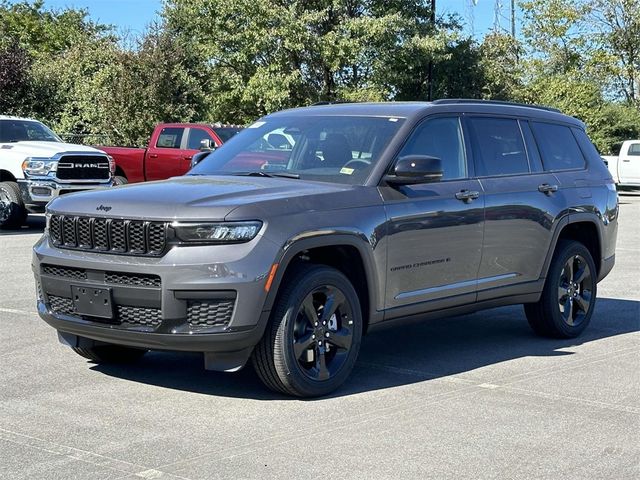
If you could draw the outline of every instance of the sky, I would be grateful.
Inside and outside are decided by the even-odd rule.
[[[153,20],[161,8],[162,0],[45,0],[45,7],[57,9],[66,7],[83,8],[87,9],[91,18],[96,21],[108,24],[113,24],[120,33],[128,31],[134,34],[142,33],[147,25]],[[457,13],[462,16],[467,26],[466,32],[480,38],[493,27],[494,19],[494,8],[497,1],[503,5],[501,20],[501,28],[510,28],[509,10],[510,0],[479,0],[475,0],[476,6],[471,9],[469,5],[473,0],[436,0],[436,10],[438,15]],[[470,10],[473,10],[473,31],[471,31]]]

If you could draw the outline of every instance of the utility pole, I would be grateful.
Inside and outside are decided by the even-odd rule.
[[[513,39],[517,38],[516,37],[516,31],[515,10],[515,0],[511,0],[511,34]]]
[[[433,101],[433,59],[431,58],[428,65],[428,101]],[[436,21],[436,0],[431,0],[430,22],[433,30],[432,30],[435,35]]]

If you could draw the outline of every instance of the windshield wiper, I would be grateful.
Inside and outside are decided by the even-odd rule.
[[[300,178],[299,174],[290,173],[286,172],[275,172],[255,171],[250,172],[242,172],[234,173],[231,175],[240,176],[249,176],[266,177],[271,178],[276,177],[296,179]]]

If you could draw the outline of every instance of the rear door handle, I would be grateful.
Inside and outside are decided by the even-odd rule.
[[[456,199],[461,200],[466,202],[470,202],[480,197],[478,196],[480,195],[478,191],[462,190],[461,191],[456,193],[455,195]]]
[[[156,154],[151,154],[150,153],[149,158],[158,158],[158,155]]]
[[[556,185],[552,185],[545,183],[538,186],[538,190],[543,193],[548,194],[550,194],[558,191],[558,186]]]
[[[184,156],[184,160],[188,160],[188,161],[192,160],[192,156]]]
[[[628,159],[624,159],[623,161],[624,163],[628,163],[631,161]]]

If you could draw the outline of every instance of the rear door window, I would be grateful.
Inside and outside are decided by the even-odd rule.
[[[206,130],[198,128],[191,128],[189,133],[188,144],[187,149],[193,150],[197,150],[201,148],[202,144],[200,143],[204,140],[210,140],[212,146],[215,145],[215,142],[210,134]]]
[[[537,122],[531,122],[531,127],[535,136],[542,158],[543,163],[545,170],[550,171],[581,169],[585,169],[585,159],[573,133],[570,127],[562,125],[556,124]]]
[[[181,147],[182,138],[184,133],[184,128],[179,128],[170,127],[166,128],[163,128],[160,133],[156,145],[157,148],[165,148],[180,149]]]
[[[468,120],[471,142],[474,153],[474,157],[477,161],[480,176],[514,175],[528,173],[530,168],[522,134],[517,120],[508,118],[478,117],[473,117]]]

